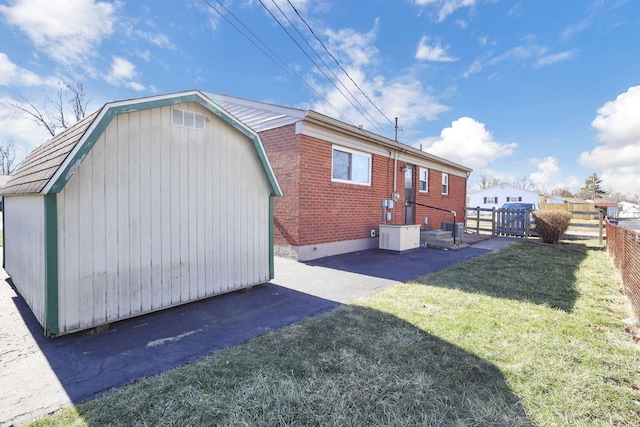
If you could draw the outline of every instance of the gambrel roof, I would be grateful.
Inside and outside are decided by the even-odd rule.
[[[199,91],[195,90],[165,95],[107,103],[101,108],[37,148],[22,162],[6,185],[0,189],[0,195],[31,194],[41,194],[58,193],[70,179],[94,144],[115,115],[130,112],[190,102],[196,102],[241,132],[252,141],[266,173],[274,195],[282,195],[281,190],[262,144],[257,133]]]

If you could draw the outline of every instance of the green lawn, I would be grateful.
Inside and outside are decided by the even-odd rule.
[[[628,301],[618,290],[620,283],[604,250],[584,244],[550,246],[525,241],[387,290],[369,298],[209,356],[191,364],[113,391],[104,397],[55,414],[35,425],[112,425],[337,426],[481,425],[504,426],[635,426],[640,425],[640,352],[625,330],[623,319],[630,316]]]

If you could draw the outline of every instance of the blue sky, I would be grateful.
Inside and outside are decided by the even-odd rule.
[[[46,139],[48,135],[9,105],[29,101],[43,109],[48,108],[45,94],[54,95],[60,81],[84,83],[91,111],[110,101],[195,89],[199,89],[294,107],[312,109],[393,138],[393,119],[398,116],[400,141],[473,168],[468,190],[475,191],[480,174],[509,181],[528,180],[547,192],[557,188],[579,189],[590,174],[599,173],[608,191],[628,193],[631,199],[640,195],[640,2],[629,0],[516,1],[498,0],[237,0],[109,1],[1,0],[0,9],[0,142],[14,140],[21,158]]]

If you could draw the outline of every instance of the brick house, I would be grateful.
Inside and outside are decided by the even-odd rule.
[[[452,213],[431,208],[457,211],[457,222],[463,222],[467,179],[471,169],[313,111],[290,108],[218,94],[206,93],[210,98],[235,117],[258,133],[265,147],[269,160],[282,187],[284,196],[275,200],[274,226],[276,254],[304,261],[331,255],[377,247],[379,226],[383,223],[398,224],[422,224],[423,229],[439,229],[442,222],[452,222]],[[386,210],[381,203],[385,200],[394,200],[394,207]],[[412,204],[406,201],[412,201],[429,207]]]

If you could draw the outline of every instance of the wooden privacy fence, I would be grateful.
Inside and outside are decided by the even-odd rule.
[[[636,320],[640,320],[640,232],[610,223],[607,219],[606,223],[607,243],[607,250],[621,274],[623,282],[625,295],[630,299]]]
[[[530,210],[514,210],[498,208],[465,207],[465,229],[469,232],[475,232],[476,234],[489,233],[493,236],[499,235],[508,236],[515,236],[527,238],[532,235],[535,223]],[[597,228],[599,241],[602,242],[604,229],[603,226],[604,214],[602,210],[580,211],[569,211],[574,219],[593,218],[599,219],[599,224],[580,224],[586,228],[592,227]]]
[[[583,220],[598,219],[598,210],[593,203],[583,203],[579,204],[575,203],[558,204],[550,203],[541,203],[539,205],[540,209],[545,210],[560,210],[567,211],[572,213],[572,219]]]
[[[534,224],[531,214],[531,210],[513,210],[497,208],[482,208],[478,207],[474,208],[467,207],[465,210],[465,222],[467,230],[479,234],[482,232],[488,232],[492,235],[503,235],[525,237],[529,236]]]

